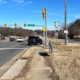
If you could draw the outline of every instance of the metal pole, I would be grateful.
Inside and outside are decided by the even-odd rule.
[[[65,30],[67,30],[67,16],[66,11],[67,13],[66,8],[66,0],[65,1]],[[67,34],[65,34],[65,44],[67,44]]]
[[[46,45],[48,45],[47,38],[47,8],[45,8],[45,21],[46,33]]]
[[[45,43],[45,32],[43,32],[43,40]],[[44,26],[43,27],[44,29]]]
[[[11,27],[10,29],[10,37],[11,35]]]

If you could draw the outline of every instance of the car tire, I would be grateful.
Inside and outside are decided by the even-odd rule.
[[[30,45],[30,43],[27,44]]]
[[[34,45],[37,45],[37,43],[34,43]]]

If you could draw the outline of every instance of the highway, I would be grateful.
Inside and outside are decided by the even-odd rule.
[[[7,62],[12,59],[12,58],[15,57],[17,54],[19,54],[21,51],[23,51],[24,49],[31,47],[31,46],[28,46],[28,44],[27,44],[27,40],[25,40],[24,42],[17,42],[17,41],[0,42],[0,67],[3,66]],[[33,46],[33,45],[32,46]]]

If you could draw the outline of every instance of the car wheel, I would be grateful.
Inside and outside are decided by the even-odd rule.
[[[42,44],[42,42],[39,43]]]
[[[37,43],[34,43],[34,45],[37,45]]]
[[[30,43],[27,44],[30,45]]]

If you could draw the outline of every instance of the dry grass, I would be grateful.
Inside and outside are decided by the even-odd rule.
[[[50,41],[53,42],[57,42],[58,39],[58,42],[64,42],[64,40],[63,39],[59,39],[47,38],[48,42]],[[43,37],[39,37],[42,39],[43,41]]]
[[[53,48],[58,50],[58,51],[53,53],[53,55],[51,55],[52,62],[53,68],[54,66],[55,71],[57,74],[58,75],[59,75],[60,80],[80,80],[80,44],[69,44],[65,46],[63,43],[61,46],[60,44],[57,48],[55,44],[53,47]],[[45,47],[45,48],[49,48],[47,47],[49,46]],[[50,53],[48,52],[48,54],[52,54]]]

